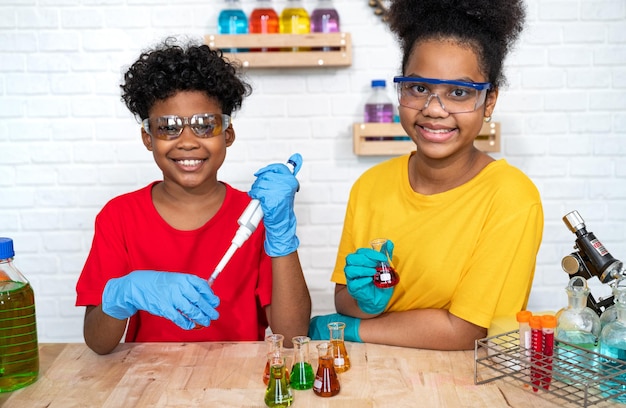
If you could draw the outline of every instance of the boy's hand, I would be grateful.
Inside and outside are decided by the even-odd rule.
[[[347,281],[347,289],[351,296],[356,300],[359,307],[363,312],[370,314],[379,314],[384,311],[394,291],[394,287],[388,288],[379,288],[373,282],[373,277],[376,273],[376,267],[379,262],[387,261],[387,253],[392,259],[393,248],[393,244],[389,239],[380,252],[369,248],[360,248],[354,253],[347,255],[344,270]]]
[[[302,165],[302,156],[297,153],[290,157],[289,161],[295,164],[293,174],[285,164],[271,164],[261,169],[255,173],[256,179],[248,193],[251,198],[259,200],[264,214],[263,219],[266,231],[266,235],[264,244],[266,253],[272,257],[284,256],[293,252],[299,247],[299,241],[296,235],[296,219],[294,211],[294,202],[295,194],[299,188],[299,183],[295,177]]]
[[[211,320],[216,320],[220,315],[215,309],[220,303],[219,298],[215,296],[209,286],[207,281],[195,275],[171,272],[161,272],[147,270],[132,272],[125,276],[109,280],[106,285],[102,297],[102,311],[108,315],[121,320],[128,318],[140,310],[169,319],[183,329],[193,329],[197,324],[205,327],[210,325]]]

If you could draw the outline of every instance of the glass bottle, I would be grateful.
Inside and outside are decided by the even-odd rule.
[[[341,322],[332,322],[327,325],[330,331],[330,341],[332,349],[333,362],[337,373],[345,372],[349,370],[351,365],[349,356],[346,349],[344,338],[345,323]]]
[[[279,32],[283,34],[308,34],[310,31],[310,18],[308,13],[302,4],[302,0],[288,0],[287,4],[281,12],[279,20]],[[308,51],[308,48],[297,47],[289,48],[284,51]]]
[[[604,393],[609,396],[618,392],[622,393],[624,389],[623,383],[626,382],[626,374],[616,374],[616,372],[623,372],[623,364],[626,364],[626,303],[618,301],[614,304],[617,314],[617,319],[604,327],[601,332],[599,341],[601,354],[621,361],[621,364],[607,359],[603,360],[601,376],[610,376],[609,380],[601,382],[600,386]],[[620,395],[614,399],[621,403],[626,403],[626,395]],[[617,379],[618,383],[611,381],[611,377]]]
[[[36,381],[39,373],[39,358],[34,297],[34,292],[28,281],[16,267],[13,262],[15,255],[12,238],[0,237],[0,392],[9,392],[26,386]]]
[[[256,34],[274,34],[279,33],[279,22],[278,15],[272,4],[272,0],[257,0],[257,3],[255,7],[252,11],[249,18],[249,32]],[[250,50],[254,52],[278,51],[278,49],[268,48],[255,48]]]
[[[393,109],[393,102],[387,94],[385,80],[371,80],[371,93],[364,106],[364,122],[369,123],[392,123],[394,114]],[[382,136],[380,137],[368,137],[365,139],[371,141],[376,140],[380,141],[385,140],[393,140],[394,136]]]
[[[614,281],[611,286],[613,297],[613,303],[618,302],[621,297],[623,301],[626,301],[626,279],[621,278]],[[601,327],[603,328],[609,323],[617,320],[617,312],[614,304],[605,309],[602,313],[600,317]]]
[[[315,377],[312,366],[310,362],[309,351],[310,338],[306,336],[297,336],[292,338],[292,342],[294,346],[294,360],[290,377],[290,383],[292,388],[298,390],[306,390],[312,388]]]
[[[265,404],[269,407],[289,407],[293,402],[293,396],[289,384],[285,358],[280,352],[273,352],[268,354],[268,362],[270,369],[270,378],[265,393]]]
[[[337,373],[334,366],[331,343],[327,342],[324,342],[317,345],[318,355],[318,367],[313,387],[313,390],[316,395],[323,397],[331,397],[337,395],[340,391],[340,385]]]
[[[371,248],[380,252],[384,252],[387,257],[387,262],[381,262],[376,267],[376,273],[373,278],[374,284],[380,288],[387,288],[395,286],[399,281],[399,276],[392,265],[391,261],[389,258],[389,254],[384,247],[388,240],[384,238],[378,238],[371,241]]]
[[[267,353],[268,355],[272,353],[282,354],[284,336],[280,334],[271,334],[265,337],[265,341],[267,345]],[[263,381],[266,386],[269,382],[270,376],[270,364],[269,359],[267,359],[263,375]]]
[[[340,22],[338,13],[333,4],[333,0],[318,0],[316,5],[310,16],[310,29],[312,33],[334,33],[340,31]],[[332,47],[322,47],[321,51],[330,51]]]
[[[592,309],[586,306],[588,296],[590,292],[586,279],[580,276],[574,276],[569,281],[565,289],[568,297],[568,305],[557,313],[557,326],[555,332],[555,339],[557,346],[556,356],[558,356],[555,373],[564,383],[572,383],[581,380],[580,376],[594,368],[589,366],[592,362],[585,353],[563,342],[566,342],[591,351],[597,351],[598,341],[601,329],[600,318]]]
[[[225,0],[225,6],[218,15],[218,34],[248,34],[248,21],[243,9],[242,11],[240,0]],[[228,48],[222,51],[233,53],[238,51],[246,53],[247,49]]]

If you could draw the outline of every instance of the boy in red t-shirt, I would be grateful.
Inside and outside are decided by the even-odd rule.
[[[255,174],[257,178],[248,194],[219,181],[217,174],[235,137],[230,115],[240,108],[244,97],[250,94],[251,86],[239,78],[237,67],[223,58],[221,53],[204,45],[178,45],[171,39],[144,53],[125,73],[121,96],[129,110],[142,121],[141,138],[163,174],[163,180],[110,200],[97,216],[92,247],[77,284],[77,306],[85,306],[84,337],[87,345],[98,354],[110,353],[126,334],[125,341],[221,341],[262,340],[268,325],[273,332],[283,334],[288,347],[293,336],[306,334],[310,317],[311,301],[297,253],[298,242],[293,204],[298,185],[295,177],[301,165],[301,157],[296,154],[290,159],[296,165],[293,173],[283,164],[271,164]],[[211,288],[207,280],[229,247],[238,228],[238,219],[252,198],[259,200],[264,213],[263,221],[235,253]]]

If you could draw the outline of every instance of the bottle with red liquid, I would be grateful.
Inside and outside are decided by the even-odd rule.
[[[331,397],[337,395],[340,391],[340,385],[337,373],[335,369],[332,352],[332,345],[328,342],[324,342],[317,345],[318,353],[318,367],[313,387],[313,390],[315,394],[321,397]]]
[[[279,33],[279,17],[272,4],[272,0],[257,0],[257,4],[251,13],[248,20],[249,26],[249,32],[253,34],[274,34]],[[278,51],[276,48],[255,48],[250,51],[255,52]]]
[[[387,257],[387,261],[380,262],[376,267],[376,273],[373,278],[374,285],[380,288],[387,288],[395,286],[399,281],[399,276],[392,265],[391,260],[389,258],[389,254],[386,249],[386,244],[388,240],[384,238],[379,238],[371,241],[371,247],[375,250],[384,253]]]

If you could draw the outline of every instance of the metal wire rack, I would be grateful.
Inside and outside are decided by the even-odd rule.
[[[477,340],[475,344],[475,384],[482,384],[497,380],[510,378],[527,385],[526,389],[554,397],[576,406],[587,407],[605,402],[617,402],[626,403],[626,363],[622,361],[588,350],[566,342],[559,342],[555,345],[553,357],[538,353],[531,358],[533,351],[519,346],[519,331],[511,331],[499,335]]]

